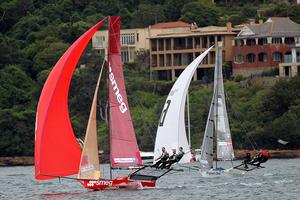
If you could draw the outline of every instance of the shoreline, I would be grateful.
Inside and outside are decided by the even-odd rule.
[[[16,156],[12,157],[0,157],[0,167],[11,166],[27,166],[34,165],[34,157],[32,156]],[[271,159],[273,158],[280,159],[299,158],[300,158],[300,149],[296,149],[298,150],[267,150],[269,151],[271,155]],[[255,156],[258,152],[257,150],[247,150],[242,149],[238,150],[235,150],[235,158],[238,159],[244,159],[247,152],[251,153],[251,156]]]

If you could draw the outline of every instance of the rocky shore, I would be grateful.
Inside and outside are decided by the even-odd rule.
[[[34,163],[34,157],[28,156],[18,156],[14,157],[0,157],[0,166],[20,166],[33,165]],[[282,159],[287,158],[300,158],[300,149],[296,150],[269,150],[270,154],[271,154],[271,158],[278,158]],[[235,157],[238,159],[243,159],[248,151],[249,152],[250,152],[252,156],[256,155],[258,151],[250,150],[235,150]]]

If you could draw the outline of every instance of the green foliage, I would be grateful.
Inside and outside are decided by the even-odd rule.
[[[35,111],[28,109],[24,110],[10,109],[0,109],[0,125],[1,129],[0,136],[0,155],[3,156],[33,155],[34,139]]]
[[[21,107],[28,106],[31,102],[32,89],[34,88],[34,84],[32,80],[21,70],[19,66],[9,65],[0,70],[0,94],[1,92],[0,101],[0,109],[10,108],[15,107]]]
[[[140,4],[138,8],[133,14],[131,25],[131,27],[146,27],[153,24],[164,21],[165,17],[163,14],[163,7],[159,5],[144,4]]]
[[[191,2],[184,5],[182,11],[182,15],[180,19],[187,22],[191,23],[196,22],[198,26],[202,26],[217,25],[218,19],[218,11],[217,7],[213,4],[208,3],[203,1],[194,1],[196,2]]]
[[[107,1],[91,0],[87,1],[71,0],[3,0],[0,4],[0,120],[0,156],[9,155],[33,155],[35,109],[44,83],[51,69],[69,46],[86,30],[107,15],[121,15],[121,25],[125,28],[146,27],[157,22],[163,22],[181,20],[188,22],[196,22],[198,26],[215,25],[225,25],[229,20],[234,24],[241,24],[249,18],[258,18],[257,13],[264,19],[271,16],[288,16],[296,22],[300,23],[300,5],[287,3],[279,4],[262,4],[257,0],[250,4],[243,1],[220,1],[215,4],[204,0],[113,0]],[[274,80],[269,83],[265,78],[259,79],[248,79],[237,75],[225,84],[225,89],[229,100],[228,109],[234,144],[236,148],[249,148],[253,142],[249,142],[249,138],[254,139],[258,145],[270,148],[299,148],[299,78],[294,78],[290,80]],[[152,150],[158,121],[166,96],[173,85],[172,81],[159,81],[149,80],[150,75],[149,69],[138,64],[124,64],[124,72],[130,108],[140,148],[144,150]],[[71,118],[76,135],[82,138],[85,132],[88,115],[100,67],[98,53],[89,46],[77,64],[86,66],[75,70],[71,85],[69,97],[69,106]],[[211,83],[213,72],[207,71],[203,80],[192,83],[190,90],[191,120],[192,139],[194,147],[200,147],[212,94]],[[100,84],[99,107],[100,112],[98,117],[101,121],[98,126],[100,147],[107,152],[109,148],[109,129],[107,119],[107,82],[103,79]],[[224,63],[224,75],[228,80],[231,69],[229,65]],[[282,146],[276,142],[280,138],[291,142],[286,146]],[[274,75],[275,71],[263,72],[263,76]],[[148,52],[141,52],[141,64],[146,56]]]
[[[274,77],[279,75],[279,68],[275,67],[277,68],[275,68],[268,70],[263,71],[261,75],[264,76]]]
[[[60,42],[56,42],[49,44],[46,48],[41,51],[37,53],[33,59],[34,63],[33,67],[33,71],[36,73],[38,73],[46,69],[48,69],[54,66],[58,60],[67,49],[68,47],[68,45],[64,43]]]

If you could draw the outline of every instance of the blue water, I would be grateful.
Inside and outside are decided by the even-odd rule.
[[[241,199],[245,200],[254,199],[270,199],[274,200],[281,199],[300,199],[300,159],[272,159],[265,163],[266,168],[248,172],[244,174],[232,171],[223,176],[215,177],[202,177],[198,171],[186,170],[183,172],[177,172],[164,177],[158,180],[156,189],[130,190],[123,189],[119,190],[95,191],[89,191],[82,187],[78,182],[71,180],[66,180],[36,181],[33,176],[33,166],[21,167],[0,167],[0,199],[137,199],[143,199],[147,200],[158,199],[162,199],[166,200],[173,199],[183,200],[198,199]],[[104,173],[108,172],[107,167],[102,165]],[[118,173],[128,173],[125,171]],[[239,163],[239,160],[234,163]]]

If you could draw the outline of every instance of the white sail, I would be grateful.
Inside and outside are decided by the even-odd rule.
[[[222,49],[221,42],[218,47],[217,58],[215,73],[217,74],[217,76],[215,80],[215,84],[217,85],[215,89],[215,99],[217,112],[215,113],[217,121],[216,120],[217,143],[217,159],[220,160],[231,160],[234,158],[234,154],[233,149],[231,136],[226,108],[225,97],[223,80],[222,69]]]
[[[215,95],[213,94],[212,102],[211,103],[208,118],[206,124],[206,126],[203,140],[202,147],[201,151],[200,162],[204,167],[209,169],[213,167],[213,140],[214,126],[214,122],[215,118],[214,111],[215,107],[214,106],[215,99]]]
[[[199,56],[191,63],[185,69],[178,78],[174,84],[165,102],[164,108],[163,108],[159,122],[156,137],[154,152],[154,162],[161,154],[161,148],[165,146],[167,153],[171,154],[173,148],[178,152],[179,147],[183,147],[185,154],[179,163],[186,163],[190,161],[191,155],[187,139],[185,127],[185,118],[184,114],[185,104],[187,94],[190,83],[194,73],[200,63],[207,54],[211,49],[211,47]]]
[[[225,101],[224,89],[222,71],[222,43],[219,43],[218,46],[217,56],[214,75],[214,90],[211,104],[209,114],[206,125],[202,146],[200,161],[204,166],[209,169],[213,167],[213,138],[217,137],[216,142],[217,140],[217,160],[233,160],[234,156],[231,137],[228,120]],[[216,135],[213,134],[216,132]]]

